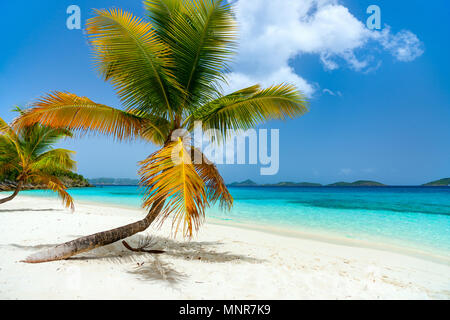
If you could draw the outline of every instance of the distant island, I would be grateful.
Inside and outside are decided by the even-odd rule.
[[[296,182],[286,181],[270,184],[259,184],[249,179],[239,182],[234,182],[227,185],[230,187],[378,187],[389,186],[379,182],[367,180],[360,180],[353,182],[338,182],[326,185],[323,185],[319,183],[305,182]],[[119,178],[96,178],[94,179],[88,179],[90,184],[100,186],[132,186],[139,185],[139,179]],[[450,186],[450,178],[446,178],[427,183],[420,186],[428,187],[439,186]]]
[[[359,180],[352,183],[344,182],[339,182],[328,185],[328,186],[333,187],[372,187],[381,186],[385,186],[387,185],[374,181]]]
[[[132,186],[140,184],[138,179],[120,178],[95,178],[93,179],[88,179],[90,184],[97,185],[102,185],[123,186],[128,186],[132,185]]]
[[[234,182],[228,185],[230,187],[377,187],[390,186],[376,181],[364,180],[360,180],[353,182],[338,182],[326,185],[318,184],[320,183],[302,182],[281,182],[273,184],[259,184],[249,179],[241,182]],[[442,186],[450,186],[450,178],[445,178],[438,180],[434,181],[421,185],[425,187]]]
[[[301,182],[297,183],[293,182],[278,182],[280,183],[272,184],[264,184],[261,186],[280,187],[318,187],[322,186],[322,184],[306,182]]]
[[[323,185],[318,183],[304,182],[281,182],[274,184],[258,184],[250,179],[240,182],[235,182],[228,185],[231,187],[322,187],[326,186],[333,187],[368,187],[387,186],[383,184],[375,181],[360,180],[351,183],[347,182],[339,182],[328,185]]]
[[[228,185],[231,187],[241,187],[256,186],[260,186],[255,182],[249,179],[241,182],[235,182]]]
[[[422,185],[423,186],[450,186],[450,178],[445,178],[443,179],[442,179],[430,182]]]
[[[316,183],[302,182],[298,183],[292,182],[281,182],[274,184],[263,184],[261,185],[249,179],[241,182],[235,182],[228,185],[228,186],[233,187],[318,187],[323,185]]]

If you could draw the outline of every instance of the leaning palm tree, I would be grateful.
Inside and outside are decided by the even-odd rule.
[[[68,194],[64,185],[53,173],[70,170],[75,168],[75,161],[72,159],[73,151],[62,149],[53,149],[54,144],[64,137],[71,137],[72,135],[67,129],[51,128],[36,124],[16,130],[7,124],[4,120],[0,118],[0,176],[6,174],[16,176],[16,187],[12,195],[0,200],[0,204],[13,200],[22,189],[24,185],[29,182],[36,184],[44,185],[49,189],[57,193],[62,200],[65,206],[74,209],[73,201],[70,195]]]
[[[224,96],[222,89],[236,45],[236,25],[230,5],[220,0],[146,0],[144,4],[147,15],[143,20],[119,9],[95,10],[95,16],[88,20],[86,31],[94,52],[96,67],[103,79],[113,85],[123,105],[119,110],[67,92],[53,92],[37,101],[16,123],[18,127],[39,123],[57,128],[64,128],[83,133],[90,131],[110,135],[117,139],[144,139],[162,148],[140,163],[141,184],[146,190],[142,206],[148,210],[148,214],[143,220],[115,229],[80,238],[37,253],[27,258],[26,262],[36,263],[64,259],[77,254],[124,239],[145,230],[156,221],[162,222],[169,217],[173,216],[173,230],[182,229],[185,236],[190,237],[199,227],[205,216],[205,208],[218,201],[224,208],[231,208],[233,201],[216,167],[198,150],[181,139],[175,139],[172,134],[182,129],[192,132],[196,123],[201,122],[203,130],[216,129],[219,134],[210,137],[220,143],[219,136],[227,137],[232,130],[246,130],[269,120],[293,118],[307,113],[307,104],[302,94],[293,85],[283,84],[264,89],[255,85]],[[191,161],[192,156],[203,161]],[[178,160],[172,161],[175,153]]]

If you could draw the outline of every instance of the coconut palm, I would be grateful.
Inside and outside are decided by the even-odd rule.
[[[57,193],[62,200],[65,206],[74,209],[73,201],[70,195],[66,192],[66,188],[62,182],[53,174],[56,172],[65,171],[74,169],[76,162],[72,159],[73,151],[62,149],[53,149],[54,144],[64,137],[71,137],[71,132],[65,129],[51,128],[36,124],[16,130],[9,126],[4,120],[0,118],[0,176],[8,174],[16,177],[16,187],[12,195],[0,200],[0,204],[13,200],[21,190],[26,183],[45,185],[49,189]]]
[[[132,224],[78,239],[30,256],[25,262],[43,262],[68,258],[73,255],[126,238],[143,231],[156,221],[162,222],[169,217],[173,216],[173,230],[182,229],[185,236],[190,237],[199,227],[205,215],[205,208],[218,201],[225,208],[231,208],[233,201],[216,167],[197,149],[180,139],[174,139],[172,134],[180,129],[192,132],[197,122],[201,122],[203,129],[217,129],[225,139],[232,130],[245,130],[270,120],[293,118],[307,113],[307,104],[302,94],[292,85],[282,84],[263,89],[255,85],[224,96],[222,90],[236,46],[237,28],[230,5],[220,0],[148,0],[143,2],[147,16],[142,19],[119,9],[105,10],[95,10],[95,16],[88,20],[86,31],[95,56],[95,65],[103,79],[113,85],[123,105],[120,110],[68,92],[53,92],[42,98],[15,123],[19,127],[39,123],[57,128],[64,128],[83,133],[92,131],[112,136],[117,139],[144,139],[162,148],[140,163],[141,185],[146,188],[142,206],[148,210],[148,215],[142,220]],[[203,161],[191,162],[192,156]],[[177,155],[178,161],[173,161],[173,154]],[[219,134],[211,137],[219,141]]]

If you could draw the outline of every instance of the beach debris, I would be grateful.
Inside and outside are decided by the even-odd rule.
[[[162,250],[159,250],[147,249],[153,245],[153,242],[151,238],[150,237],[145,240],[146,241],[141,241],[138,247],[136,248],[131,247],[126,241],[122,241],[122,244],[129,250],[133,252],[137,252],[155,254],[162,254],[166,252]]]

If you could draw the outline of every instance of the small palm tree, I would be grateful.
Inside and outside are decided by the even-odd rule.
[[[231,208],[233,200],[216,168],[200,151],[178,139],[172,140],[172,134],[180,128],[192,132],[197,121],[201,122],[204,129],[217,129],[226,137],[231,130],[248,129],[269,120],[293,118],[308,112],[304,96],[292,85],[284,84],[262,89],[258,84],[227,95],[222,94],[221,86],[225,82],[230,63],[236,47],[236,25],[230,5],[220,0],[146,0],[144,4],[147,15],[146,19],[141,19],[118,9],[95,11],[95,16],[88,21],[86,30],[95,55],[95,65],[105,81],[111,82],[123,104],[123,110],[97,103],[87,98],[64,92],[53,92],[37,101],[34,106],[16,121],[16,126],[22,127],[37,123],[57,128],[63,128],[81,132],[94,131],[112,136],[119,140],[140,138],[158,145],[162,148],[141,162],[141,183],[146,189],[143,205],[149,212],[145,219],[129,225],[81,238],[31,256],[25,262],[43,262],[68,258],[73,255],[129,237],[148,228],[156,220],[163,221],[172,215],[175,231],[182,227],[184,235],[190,237],[202,222],[207,206],[218,201],[226,208]],[[192,154],[203,160],[200,164],[190,162]],[[181,161],[174,162],[170,156],[177,153]]]
[[[52,146],[62,138],[72,136],[69,130],[51,128],[36,124],[16,130],[9,126],[4,120],[0,118],[0,176],[6,174],[15,176],[17,185],[14,193],[10,196],[0,200],[0,204],[13,200],[21,190],[24,184],[29,183],[46,185],[48,189],[58,193],[65,206],[74,209],[73,201],[70,195],[66,191],[64,184],[53,174],[57,172],[73,170],[75,166],[75,162],[72,158],[73,151],[62,149],[53,149]]]

